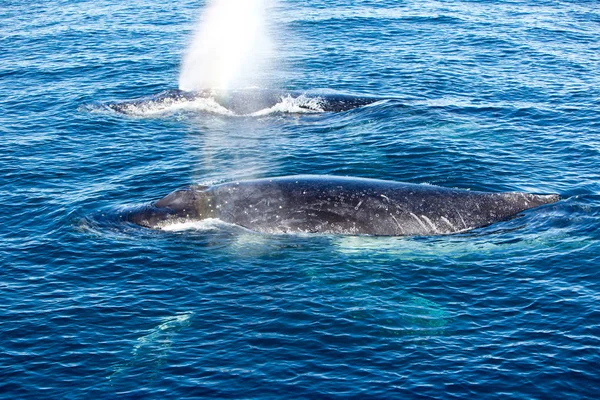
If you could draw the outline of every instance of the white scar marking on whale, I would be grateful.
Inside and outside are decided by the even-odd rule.
[[[391,215],[390,213],[390,215],[397,225],[400,230],[402,234],[404,234],[404,230],[399,222],[392,213]]]
[[[431,226],[431,227],[437,234],[439,231],[438,229],[427,216],[423,215],[420,216]]]
[[[457,229],[446,217],[442,216],[441,219],[443,221],[448,225],[449,225],[451,229],[456,231]]]
[[[355,210],[358,210],[361,205],[363,202],[363,200],[359,201],[359,202],[355,208]]]
[[[411,212],[410,215],[414,217],[425,231],[428,231],[428,227],[422,222],[418,216]]]
[[[461,214],[460,211],[457,210],[457,212],[466,230],[467,228],[468,230],[468,227]]]

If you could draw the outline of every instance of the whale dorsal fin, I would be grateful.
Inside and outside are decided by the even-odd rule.
[[[159,200],[154,203],[154,207],[177,209],[181,208],[183,209],[187,207],[195,201],[199,196],[203,196],[197,192],[202,192],[208,188],[207,186],[197,185],[191,185],[186,187],[179,189],[171,193]]]

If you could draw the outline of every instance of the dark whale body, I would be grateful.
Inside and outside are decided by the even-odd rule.
[[[559,195],[539,195],[515,192],[505,193],[489,193],[371,179],[306,175],[231,182],[208,187],[194,186],[173,192],[150,206],[127,213],[123,217],[127,220],[146,227],[157,228],[173,223],[214,218],[259,232],[270,233],[308,232],[359,235],[435,235],[461,232],[509,219],[524,210],[559,201]]]
[[[369,96],[354,96],[343,94],[319,94],[297,91],[288,91],[257,89],[244,89],[224,92],[212,90],[206,90],[190,92],[179,90],[167,90],[156,95],[139,99],[108,103],[103,106],[113,111],[124,114],[131,114],[133,110],[154,104],[166,104],[178,102],[192,102],[198,99],[211,99],[230,112],[239,115],[247,115],[271,108],[285,99],[300,99],[305,100],[297,102],[297,106],[301,109],[316,112],[337,112],[346,111],[373,103],[383,99]]]

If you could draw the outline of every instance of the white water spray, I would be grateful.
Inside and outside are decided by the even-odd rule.
[[[273,0],[208,0],[208,4],[202,13],[192,41],[183,58],[179,80],[179,89],[187,91],[210,89],[226,90],[233,88],[243,88],[257,85],[267,77],[269,64],[272,59],[272,42],[269,37],[266,17],[268,12],[267,8]]]

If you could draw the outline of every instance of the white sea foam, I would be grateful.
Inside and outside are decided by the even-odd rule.
[[[120,104],[120,112],[128,115],[144,117],[149,116],[156,116],[186,111],[205,112],[226,115],[234,115],[233,113],[222,106],[212,97],[199,97],[192,100],[188,99],[168,98],[169,97],[158,100],[151,100],[134,103]]]
[[[202,220],[187,220],[176,222],[171,222],[167,224],[160,226],[160,229],[166,231],[174,232],[191,230],[202,231],[215,231],[223,229],[223,227],[228,227],[233,225],[224,222],[218,219],[210,218]]]
[[[281,98],[281,101],[271,107],[252,113],[251,116],[260,116],[277,113],[315,113],[324,112],[322,99],[318,97],[309,97],[302,95],[293,98],[290,94],[286,96]]]

